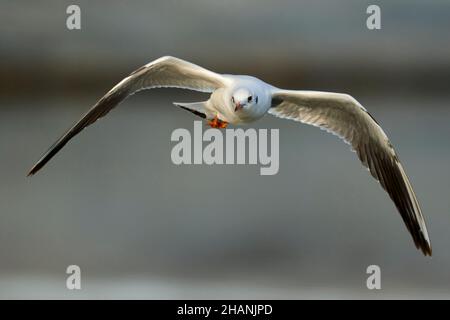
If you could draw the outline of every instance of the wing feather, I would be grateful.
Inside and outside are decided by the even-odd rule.
[[[220,87],[224,86],[228,80],[222,76],[218,74],[186,61],[176,58],[168,56],[158,59],[143,66],[133,72],[115,86],[104,96],[76,123],[61,137],[57,140],[29,171],[28,176],[33,175],[38,171],[71,139],[85,128],[107,114],[112,109],[129,96],[141,90],[162,87],[168,87],[188,89],[203,92],[211,92]]]
[[[396,206],[402,218],[413,238],[415,245],[426,255],[433,254],[425,222],[418,202],[410,182],[396,153],[383,130],[368,112],[352,97],[344,94],[309,91],[299,91],[277,90],[272,94],[274,105],[268,112],[278,117],[290,119],[318,127],[336,135],[352,146],[361,161],[388,194]]]

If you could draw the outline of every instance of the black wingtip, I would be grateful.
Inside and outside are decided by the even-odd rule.
[[[42,169],[43,166],[47,163],[49,159],[48,155],[48,151],[42,158],[33,165],[29,171],[28,170],[27,177],[29,177],[34,176],[38,171]]]
[[[428,242],[424,242],[426,243],[419,244],[418,247],[423,253],[425,256],[429,256],[432,257],[432,248],[430,243]]]
[[[424,235],[423,231],[419,231],[418,236],[419,237],[413,237],[416,248],[422,252],[424,256],[432,256],[432,246],[430,240]]]
[[[424,255],[425,256],[430,256],[431,258],[432,254],[432,250],[431,247],[427,246],[428,247],[421,247],[419,248],[422,252]]]
[[[198,116],[204,119],[206,119],[206,114],[200,112],[195,110],[190,109],[179,104],[175,103],[173,103],[177,106]]]
[[[31,168],[27,174],[27,177],[30,177],[34,175],[39,169],[39,167],[37,167],[37,164],[35,165]]]

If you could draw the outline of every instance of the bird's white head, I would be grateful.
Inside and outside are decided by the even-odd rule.
[[[238,88],[232,92],[231,99],[234,109],[235,113],[243,109],[247,109],[254,105],[258,104],[258,96],[256,95],[248,89],[246,88]]]

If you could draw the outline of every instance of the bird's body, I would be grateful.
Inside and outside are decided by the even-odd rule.
[[[279,89],[254,77],[233,75],[219,74],[174,57],[162,57],[136,70],[116,85],[48,150],[29,172],[31,176],[40,169],[71,139],[83,129],[105,115],[127,97],[141,90],[162,87],[182,88],[212,93],[208,101],[192,103],[173,103],[205,119],[212,127],[223,128],[230,124],[237,125],[256,121],[268,113],[279,117],[293,120],[319,127],[340,137],[352,147],[363,164],[387,192],[399,211],[416,245],[426,255],[431,255],[431,246],[423,216],[410,182],[396,153],[383,130],[367,111],[352,97],[346,94],[314,91],[296,91]]]
[[[228,83],[227,87],[217,89],[211,94],[210,99],[205,102],[197,103],[197,106],[202,103],[204,108],[203,112],[208,120],[218,119],[223,123],[236,125],[253,122],[264,116],[271,107],[271,94],[274,88],[261,80],[254,77],[243,75],[222,75]],[[258,103],[255,103],[253,107],[239,110],[241,112],[235,112],[235,106],[232,101],[233,93],[242,88],[246,88],[250,94],[258,98]],[[240,103],[247,103],[247,97],[244,91]],[[174,103],[177,105],[182,105],[187,107],[188,104]],[[195,110],[201,113],[201,109],[197,108]]]

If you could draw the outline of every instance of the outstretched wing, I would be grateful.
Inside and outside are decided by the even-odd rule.
[[[394,202],[415,242],[416,247],[421,249],[425,255],[431,255],[432,251],[426,225],[417,200],[409,180],[392,146],[383,130],[371,116],[353,97],[344,94],[309,91],[274,90],[272,97],[272,107],[268,112],[278,117],[291,119],[319,127],[340,137],[350,144],[357,153],[362,163],[367,167],[374,178],[378,180]]]
[[[218,88],[226,85],[227,79],[220,75],[188,62],[174,57],[167,56],[158,59],[143,66],[132,73],[116,85],[105,95],[74,125],[59,139],[52,145],[49,149],[31,169],[27,175],[33,175],[39,170],[71,139],[86,127],[105,115],[122,101],[129,96],[140,90],[161,87],[170,87],[187,89],[204,92],[211,92]]]

